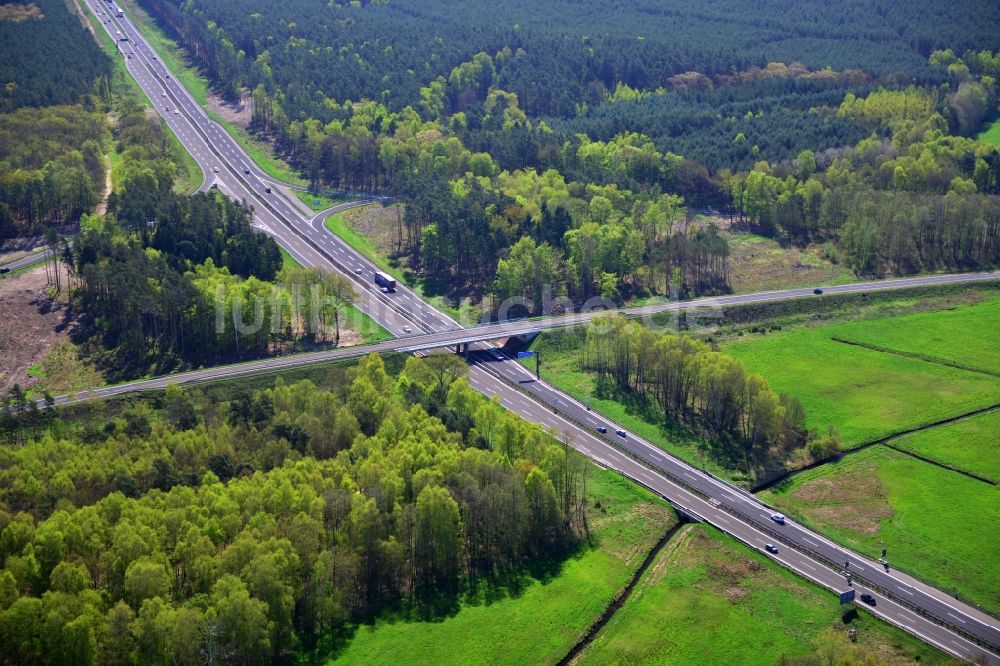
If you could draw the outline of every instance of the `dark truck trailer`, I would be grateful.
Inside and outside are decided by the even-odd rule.
[[[396,280],[391,276],[383,272],[375,272],[375,283],[379,286],[389,291],[394,291],[396,287]]]

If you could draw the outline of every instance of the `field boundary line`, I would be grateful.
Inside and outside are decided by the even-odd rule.
[[[670,528],[662,538],[652,547],[639,567],[626,585],[619,590],[609,604],[593,622],[581,637],[557,663],[558,666],[566,666],[574,661],[593,641],[601,631],[614,617],[629,599],[644,575],[655,561],[660,553],[668,544],[675,543],[674,537],[684,528],[692,524],[683,514],[678,514],[679,520],[677,524]]]
[[[877,445],[885,445],[891,449],[916,458],[921,457],[913,453],[890,445],[890,442],[912,434],[945,426],[968,419],[1000,409],[1000,403],[995,403],[991,405],[891,434],[872,441],[864,442],[855,447],[797,469],[791,470],[780,476],[752,487],[749,491],[754,495],[759,492],[770,489],[779,484],[801,474],[832,462],[836,462]],[[948,466],[937,461],[928,459],[924,461],[996,486],[997,483],[961,469]]]
[[[934,356],[905,351],[854,340],[834,335],[830,339],[836,342],[858,347],[877,352],[891,354],[925,362],[995,377],[1000,377],[1000,373],[990,370],[962,364]]]

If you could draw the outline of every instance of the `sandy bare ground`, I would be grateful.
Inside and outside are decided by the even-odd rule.
[[[245,91],[241,93],[241,99],[239,103],[234,104],[223,99],[214,92],[209,91],[207,102],[208,109],[217,114],[225,120],[245,129],[250,125],[252,118],[252,102],[250,94]]]
[[[68,339],[69,331],[65,324],[66,314],[66,303],[50,298],[47,291],[45,266],[41,266],[0,280],[0,343],[0,393],[5,394],[17,383],[25,388],[36,382],[26,372],[37,363],[59,342]]]
[[[94,211],[96,215],[102,216],[106,214],[107,210],[107,205],[109,197],[112,191],[112,176],[110,159],[105,155],[105,175],[104,190],[100,201]]]

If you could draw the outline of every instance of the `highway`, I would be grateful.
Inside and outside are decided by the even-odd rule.
[[[46,258],[51,256],[50,250],[46,249],[45,250],[37,251],[20,258],[1,265],[0,269],[8,269],[4,272],[10,271],[11,272],[43,262]]]
[[[451,322],[444,330],[426,332],[435,322],[430,306],[424,304],[416,313],[419,317],[402,320],[413,324],[402,323],[397,338],[380,342],[284,356],[272,357],[116,384],[56,397],[57,405],[163,388],[169,384],[187,385],[268,372],[273,372],[355,358],[372,353],[397,352],[421,352],[439,348],[487,342],[559,328],[585,325],[595,318],[608,314],[604,309],[545,317],[497,322],[466,328],[460,327],[439,313],[440,320]],[[790,289],[777,291],[678,301],[617,310],[621,315],[640,319],[671,312],[685,312],[696,318],[699,312],[711,313],[717,308],[754,303],[764,303],[800,298],[823,297],[814,295],[811,289]],[[865,282],[825,288],[824,293],[864,293],[921,286],[1000,280],[1000,271]],[[415,303],[421,305],[418,297],[412,295],[405,303],[408,309]],[[483,360],[482,354],[474,353],[470,359],[474,366]],[[547,404],[559,406],[559,396],[545,399]],[[520,386],[522,377],[510,374],[508,378]],[[395,294],[382,295],[388,297],[407,293],[400,286]],[[409,326],[411,333],[401,332],[403,326]],[[388,310],[386,314],[395,314],[395,310]],[[520,367],[516,362],[508,365]]]
[[[160,387],[171,381],[181,383],[234,377],[251,372],[267,372],[374,351],[415,351],[432,347],[471,343],[469,384],[487,395],[498,394],[504,407],[563,436],[576,448],[598,463],[614,469],[659,493],[685,514],[707,522],[759,550],[768,542],[779,545],[774,559],[808,579],[837,592],[848,589],[843,564],[849,562],[857,592],[871,590],[879,605],[866,609],[951,654],[964,658],[1000,664],[1000,631],[997,620],[915,579],[886,571],[878,564],[847,550],[790,520],[781,526],[771,520],[772,510],[756,498],[633,436],[619,437],[613,433],[619,427],[528,373],[520,364],[505,357],[497,360],[481,341],[586,322],[599,311],[491,324],[466,329],[427,304],[402,284],[395,293],[384,294],[371,282],[376,266],[323,228],[320,215],[309,218],[277,191],[276,183],[261,172],[239,146],[222,128],[215,124],[170,73],[128,19],[110,16],[105,3],[89,0],[111,37],[128,36],[129,42],[118,42],[128,69],[207,175],[201,189],[216,187],[228,195],[254,205],[254,225],[273,237],[301,263],[349,275],[357,289],[357,306],[399,339],[362,347],[267,359],[99,389],[57,399],[61,403]],[[810,288],[651,305],[627,311],[628,316],[644,317],[663,312],[696,307],[706,310],[740,304],[816,296]],[[998,279],[1000,272],[956,276],[936,276],[823,288],[826,294]],[[594,429],[598,423],[607,424],[609,435],[601,435]]]

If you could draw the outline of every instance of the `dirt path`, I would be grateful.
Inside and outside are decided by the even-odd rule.
[[[99,37],[95,31],[93,26],[85,14],[83,9],[77,0],[73,0],[72,5],[79,17],[84,28],[88,30],[100,47],[103,46]]]
[[[95,214],[99,216],[105,215],[107,211],[107,203],[112,190],[112,172],[110,158],[105,155],[105,180],[104,187],[100,201],[95,209]]]

